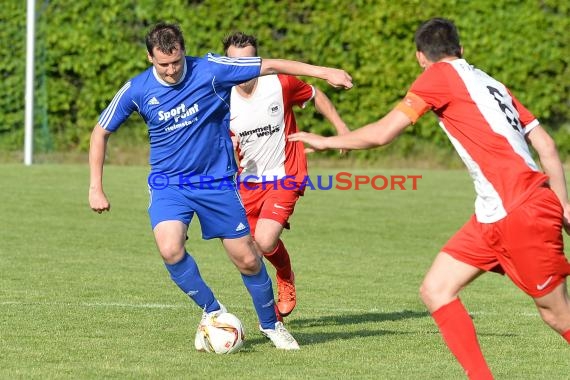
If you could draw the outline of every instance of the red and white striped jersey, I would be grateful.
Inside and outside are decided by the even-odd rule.
[[[524,136],[539,124],[535,117],[516,99],[504,85],[482,71],[471,66],[463,58],[450,61],[444,61],[433,64],[420,75],[412,85],[408,93],[398,108],[410,116],[414,122],[424,113],[431,109],[439,117],[440,125],[447,135],[465,164],[473,180],[477,196],[475,203],[475,212],[478,222],[491,223],[506,217],[507,213],[523,201],[538,187],[547,181],[547,176],[541,172],[532,157]]]
[[[287,135],[298,131],[293,110],[294,105],[303,106],[314,97],[315,91],[313,87],[293,76],[283,75],[259,76],[256,88],[250,98],[241,97],[234,86],[231,96],[230,127],[231,131],[238,139],[237,151],[239,159],[239,180],[250,182],[267,182],[287,176],[301,183],[307,174],[307,165],[303,142],[287,142]]]

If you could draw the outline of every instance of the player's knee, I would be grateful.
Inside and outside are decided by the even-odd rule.
[[[176,263],[182,259],[184,254],[184,247],[181,247],[177,244],[162,244],[159,248],[160,255],[166,263],[171,264]]]
[[[257,243],[260,250],[265,254],[272,253],[275,249],[277,246],[277,241],[273,239],[263,239],[263,238],[259,240],[256,239],[256,243]]]
[[[261,260],[255,255],[249,255],[242,258],[236,264],[240,272],[248,275],[257,274],[261,268]]]
[[[433,311],[446,304],[452,301],[456,294],[452,292],[446,291],[446,288],[441,284],[428,281],[424,280],[419,289],[419,294],[421,299],[423,303],[427,306],[428,310]]]
[[[420,298],[425,305],[429,304],[430,300],[432,297],[431,295],[432,293],[428,284],[424,281],[420,286],[419,290],[419,294]]]
[[[565,324],[564,316],[558,315],[548,308],[540,307],[539,305],[538,310],[540,315],[543,321],[550,327],[556,331],[562,332],[567,324],[567,321]],[[568,321],[569,316],[565,316]]]

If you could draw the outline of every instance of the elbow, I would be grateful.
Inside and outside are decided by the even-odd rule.
[[[547,157],[558,157],[558,152],[556,144],[554,140],[549,136],[547,136],[542,142],[541,151],[542,149],[542,155],[546,156]]]
[[[98,123],[94,128],[91,134],[90,139],[90,145],[101,143],[106,144],[109,138],[111,133],[104,129]]]
[[[277,60],[273,59],[263,59],[262,62],[260,70],[260,76],[271,75],[277,74],[279,73],[277,68],[275,64]]]
[[[539,157],[540,161],[544,166],[548,166],[550,162],[551,163],[556,164],[560,163],[560,159],[556,145],[553,140],[549,142],[543,144],[539,153]]]
[[[378,146],[382,146],[390,144],[399,134],[397,133],[380,133],[376,136],[375,141],[375,145]]]

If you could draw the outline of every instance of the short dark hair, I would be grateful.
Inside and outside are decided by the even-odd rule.
[[[452,21],[442,18],[432,18],[421,25],[416,32],[414,40],[416,45],[417,51],[424,53],[427,58],[432,62],[436,62],[445,57],[454,56],[452,57],[462,58],[461,46],[458,32],[456,27]]]
[[[224,54],[227,54],[227,51],[230,46],[234,46],[239,48],[243,48],[248,46],[252,46],[255,50],[255,54],[257,55],[257,39],[253,35],[249,35],[242,32],[235,32],[228,35],[224,38],[222,42],[223,42]]]
[[[150,55],[153,56],[153,49],[156,48],[166,54],[171,54],[179,48],[183,51],[185,51],[185,47],[183,35],[179,27],[175,24],[171,24],[160,22],[155,25],[148,33],[145,39],[147,50]]]

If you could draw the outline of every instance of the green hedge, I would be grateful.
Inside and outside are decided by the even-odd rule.
[[[555,135],[563,153],[570,152],[570,56],[568,32],[570,25],[570,3],[556,0],[478,0],[421,1],[417,0],[316,0],[288,1],[240,0],[170,1],[159,4],[149,0],[102,0],[95,2],[84,0],[46,0],[37,2],[36,51],[36,150],[83,151],[87,149],[90,132],[102,110],[125,81],[148,66],[143,38],[151,25],[160,20],[179,23],[185,34],[188,55],[202,55],[209,51],[221,52],[221,40],[229,31],[240,30],[259,36],[261,56],[292,59],[344,68],[353,76],[355,87],[350,91],[334,90],[321,81],[306,78],[327,93],[352,129],[377,119],[397,103],[419,72],[414,55],[413,34],[418,25],[427,18],[441,16],[453,19],[459,28],[467,60],[506,83]],[[1,14],[0,47],[7,57],[0,62],[0,72],[4,90],[0,100],[0,149],[19,150],[23,144],[26,11],[24,0],[4,0]],[[431,115],[408,130],[396,149],[403,155],[410,154],[418,138],[440,146],[449,146]],[[332,133],[332,128],[313,110],[298,111],[298,121],[303,128],[326,134]],[[139,117],[131,117],[126,138],[144,144],[146,139],[144,124]],[[379,150],[360,152],[362,157],[375,157]]]

